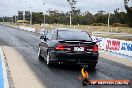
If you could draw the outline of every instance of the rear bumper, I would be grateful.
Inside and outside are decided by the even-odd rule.
[[[98,62],[98,58],[99,54],[97,53],[84,53],[82,52],[78,53],[80,52],[76,53],[78,52],[74,53],[68,53],[61,51],[52,51],[50,54],[51,58],[50,61],[56,63],[60,62],[67,63],[73,63],[85,65],[90,64],[97,64]]]

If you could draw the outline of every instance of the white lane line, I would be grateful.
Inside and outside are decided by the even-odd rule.
[[[8,81],[6,68],[5,62],[5,58],[2,48],[0,46],[0,55],[2,64],[3,74],[4,84],[4,88],[9,88],[9,82]]]

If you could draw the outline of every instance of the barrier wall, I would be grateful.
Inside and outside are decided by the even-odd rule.
[[[22,26],[20,26],[20,29],[32,32],[35,32],[35,28],[28,27]]]
[[[115,39],[105,38],[92,36],[93,40],[94,41],[98,43],[96,44],[98,44],[100,49],[109,51],[114,52],[125,55],[130,56],[132,56],[132,41],[127,41]]]
[[[6,68],[7,65],[5,63],[5,59],[3,51],[1,47],[0,48],[0,88],[9,88],[9,84],[7,74],[7,68],[6,70],[7,66]]]

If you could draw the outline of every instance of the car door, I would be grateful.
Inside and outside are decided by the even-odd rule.
[[[46,57],[47,55],[47,51],[49,47],[49,46],[53,39],[53,34],[54,36],[53,31],[50,31],[46,36],[47,40],[43,42],[43,44],[41,45],[43,45],[42,49],[43,57],[47,58]]]

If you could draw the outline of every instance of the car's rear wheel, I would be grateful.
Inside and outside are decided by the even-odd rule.
[[[39,47],[38,53],[38,57],[39,61],[44,61],[44,59],[41,55],[41,51]]]
[[[46,62],[47,66],[51,66],[52,64],[50,60],[50,53],[49,51],[46,58]]]

